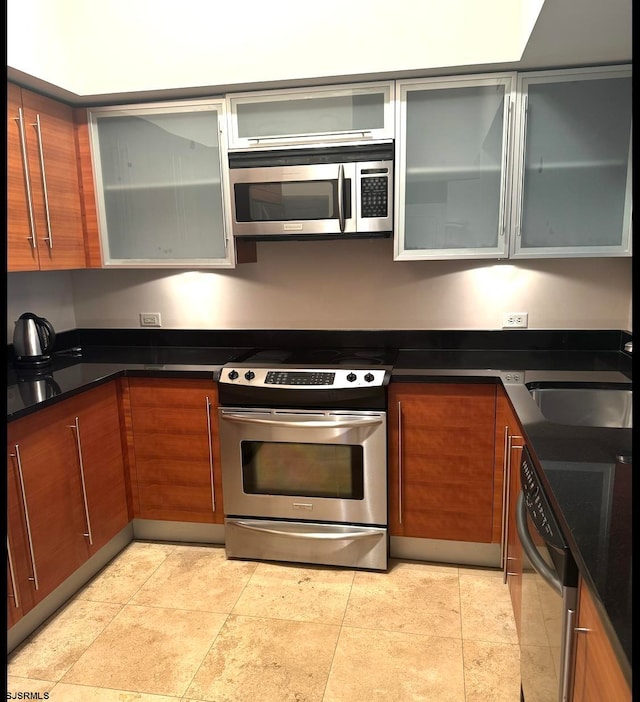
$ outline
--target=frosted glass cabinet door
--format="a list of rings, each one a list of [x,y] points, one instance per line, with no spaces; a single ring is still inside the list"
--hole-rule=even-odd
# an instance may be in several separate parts
[[[325,142],[338,141],[380,140],[393,138],[393,81],[346,86],[239,93],[227,96],[228,111],[230,123],[230,148],[258,148],[275,144],[305,144],[321,141]]]
[[[611,69],[538,72],[520,77],[519,143],[523,145],[518,162],[513,248],[513,257],[622,256],[631,255],[631,138],[632,80],[630,70]]]
[[[115,108],[95,108],[90,111],[93,156],[104,263],[109,266],[196,267],[233,266],[233,254],[226,235],[228,230],[223,195],[226,177],[223,162],[226,151],[221,141],[219,118],[223,113],[223,102],[214,103],[156,107],[134,106]]]
[[[396,144],[396,198],[397,202],[395,260],[463,258],[499,258],[507,255],[506,204],[509,119],[515,81],[514,73],[497,76],[459,79],[435,79],[428,81],[399,81],[397,116],[399,134]]]

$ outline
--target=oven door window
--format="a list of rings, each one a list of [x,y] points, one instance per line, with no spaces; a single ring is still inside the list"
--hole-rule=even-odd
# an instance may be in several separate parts
[[[236,217],[237,222],[268,222],[334,220],[339,219],[338,194],[338,180],[307,180],[283,182],[239,183],[234,184],[235,193]],[[351,179],[345,179],[345,198],[344,207],[346,220],[351,218]]]
[[[251,441],[241,441],[243,488],[246,494],[277,495],[359,500],[364,499],[363,458],[363,446],[353,445]]]

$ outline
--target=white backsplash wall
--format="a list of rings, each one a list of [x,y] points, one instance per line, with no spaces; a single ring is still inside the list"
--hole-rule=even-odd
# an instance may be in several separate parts
[[[160,312],[163,328],[184,329],[344,329],[365,330],[388,329],[500,329],[504,312],[528,312],[529,329],[627,329],[630,325],[632,259],[551,259],[510,262],[468,261],[393,262],[391,240],[354,240],[350,241],[266,242],[258,244],[258,263],[240,265],[231,271],[88,270],[71,272],[76,325],[80,328],[139,328],[139,312]],[[42,304],[30,303],[36,313],[45,314],[51,309],[47,286],[41,285]],[[16,309],[15,291],[10,289],[10,304]]]
[[[7,274],[7,342],[12,343],[15,322],[23,312],[32,312],[49,320],[57,332],[73,329],[77,327],[75,315],[71,273],[67,271],[47,271],[45,272],[15,272]]]

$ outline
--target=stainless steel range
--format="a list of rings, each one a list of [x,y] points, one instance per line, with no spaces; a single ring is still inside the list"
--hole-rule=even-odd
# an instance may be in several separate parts
[[[297,351],[261,350],[240,363],[228,364],[222,368],[219,384],[219,419],[225,519],[225,549],[228,557],[286,561],[386,570],[388,565],[387,498],[386,391],[391,368],[389,355],[383,350],[332,350]]]

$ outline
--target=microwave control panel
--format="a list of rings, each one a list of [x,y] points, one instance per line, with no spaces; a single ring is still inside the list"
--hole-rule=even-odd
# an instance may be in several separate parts
[[[388,217],[388,203],[389,177],[386,175],[379,176],[370,176],[362,177],[361,184],[361,213],[362,217]]]

